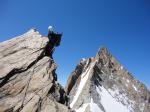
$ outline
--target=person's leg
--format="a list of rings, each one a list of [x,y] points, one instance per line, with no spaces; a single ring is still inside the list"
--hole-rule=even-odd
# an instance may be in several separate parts
[[[55,50],[55,48],[53,47],[50,52],[50,58],[53,59],[53,56],[52,56]]]

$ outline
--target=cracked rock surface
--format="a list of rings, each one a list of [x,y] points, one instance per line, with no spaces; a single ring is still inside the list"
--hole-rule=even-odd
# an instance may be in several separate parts
[[[150,112],[150,92],[145,85],[138,80],[121,65],[108,51],[106,48],[101,48],[98,52],[96,56],[91,58],[86,59],[82,59],[75,69],[71,74],[68,79],[66,86],[66,92],[69,96],[70,100],[70,107],[78,112]]]
[[[24,34],[20,36],[7,41],[3,42],[0,43],[0,112],[68,112],[70,111],[66,105],[67,105],[68,101],[67,102],[67,97],[64,90],[61,85],[57,82],[57,76],[55,72],[57,66],[53,60],[48,56],[46,56],[46,47],[49,43],[49,41],[47,37],[42,37],[39,33],[39,32],[33,29],[31,29],[31,30]]]

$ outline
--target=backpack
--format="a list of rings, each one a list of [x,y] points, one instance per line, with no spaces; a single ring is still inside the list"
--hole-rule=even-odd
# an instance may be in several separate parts
[[[55,35],[56,41],[55,46],[58,47],[60,45],[62,34],[57,34]]]
[[[52,34],[51,32],[48,36],[49,38],[49,42],[53,45],[57,47],[60,45],[62,34],[60,34],[52,32]]]

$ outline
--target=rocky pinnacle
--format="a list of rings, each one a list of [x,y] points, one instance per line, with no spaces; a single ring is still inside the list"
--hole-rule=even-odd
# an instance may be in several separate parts
[[[67,105],[68,100],[65,92],[61,85],[57,82],[57,75],[55,71],[57,67],[56,63],[46,54],[47,50],[47,45],[50,44],[48,38],[40,35],[39,32],[34,29],[32,29],[26,33],[22,35],[1,43],[0,44],[0,112],[69,112]]]

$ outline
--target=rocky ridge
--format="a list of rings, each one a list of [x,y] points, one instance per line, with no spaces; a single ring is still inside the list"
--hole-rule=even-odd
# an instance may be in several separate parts
[[[46,55],[48,43],[49,44],[50,44],[48,38],[43,36],[39,34],[39,32],[34,29],[31,29],[31,30],[24,34],[18,37],[16,37],[10,40],[3,42],[0,43],[0,112],[70,112],[70,111],[66,105],[67,105],[68,101],[68,99],[64,90],[61,85],[57,82],[57,76],[55,72],[57,66],[53,59]]]
[[[98,52],[96,56],[88,59],[82,59],[75,69],[71,74],[68,79],[65,89],[70,98],[70,107],[78,112],[150,112],[150,93],[149,91],[144,84],[137,80],[110,54],[106,48],[101,48]]]
[[[47,37],[42,36],[39,32],[34,29],[32,29],[24,34],[20,36],[4,42],[0,42],[0,108],[0,112],[71,112],[68,106],[69,103],[70,108],[77,112],[150,112],[150,93],[146,86],[142,83],[136,79],[110,54],[106,48],[99,50],[96,56],[91,58],[81,60],[69,77],[65,89],[57,82],[57,76],[56,72],[57,66],[53,59],[50,58],[49,53],[49,41]]]

